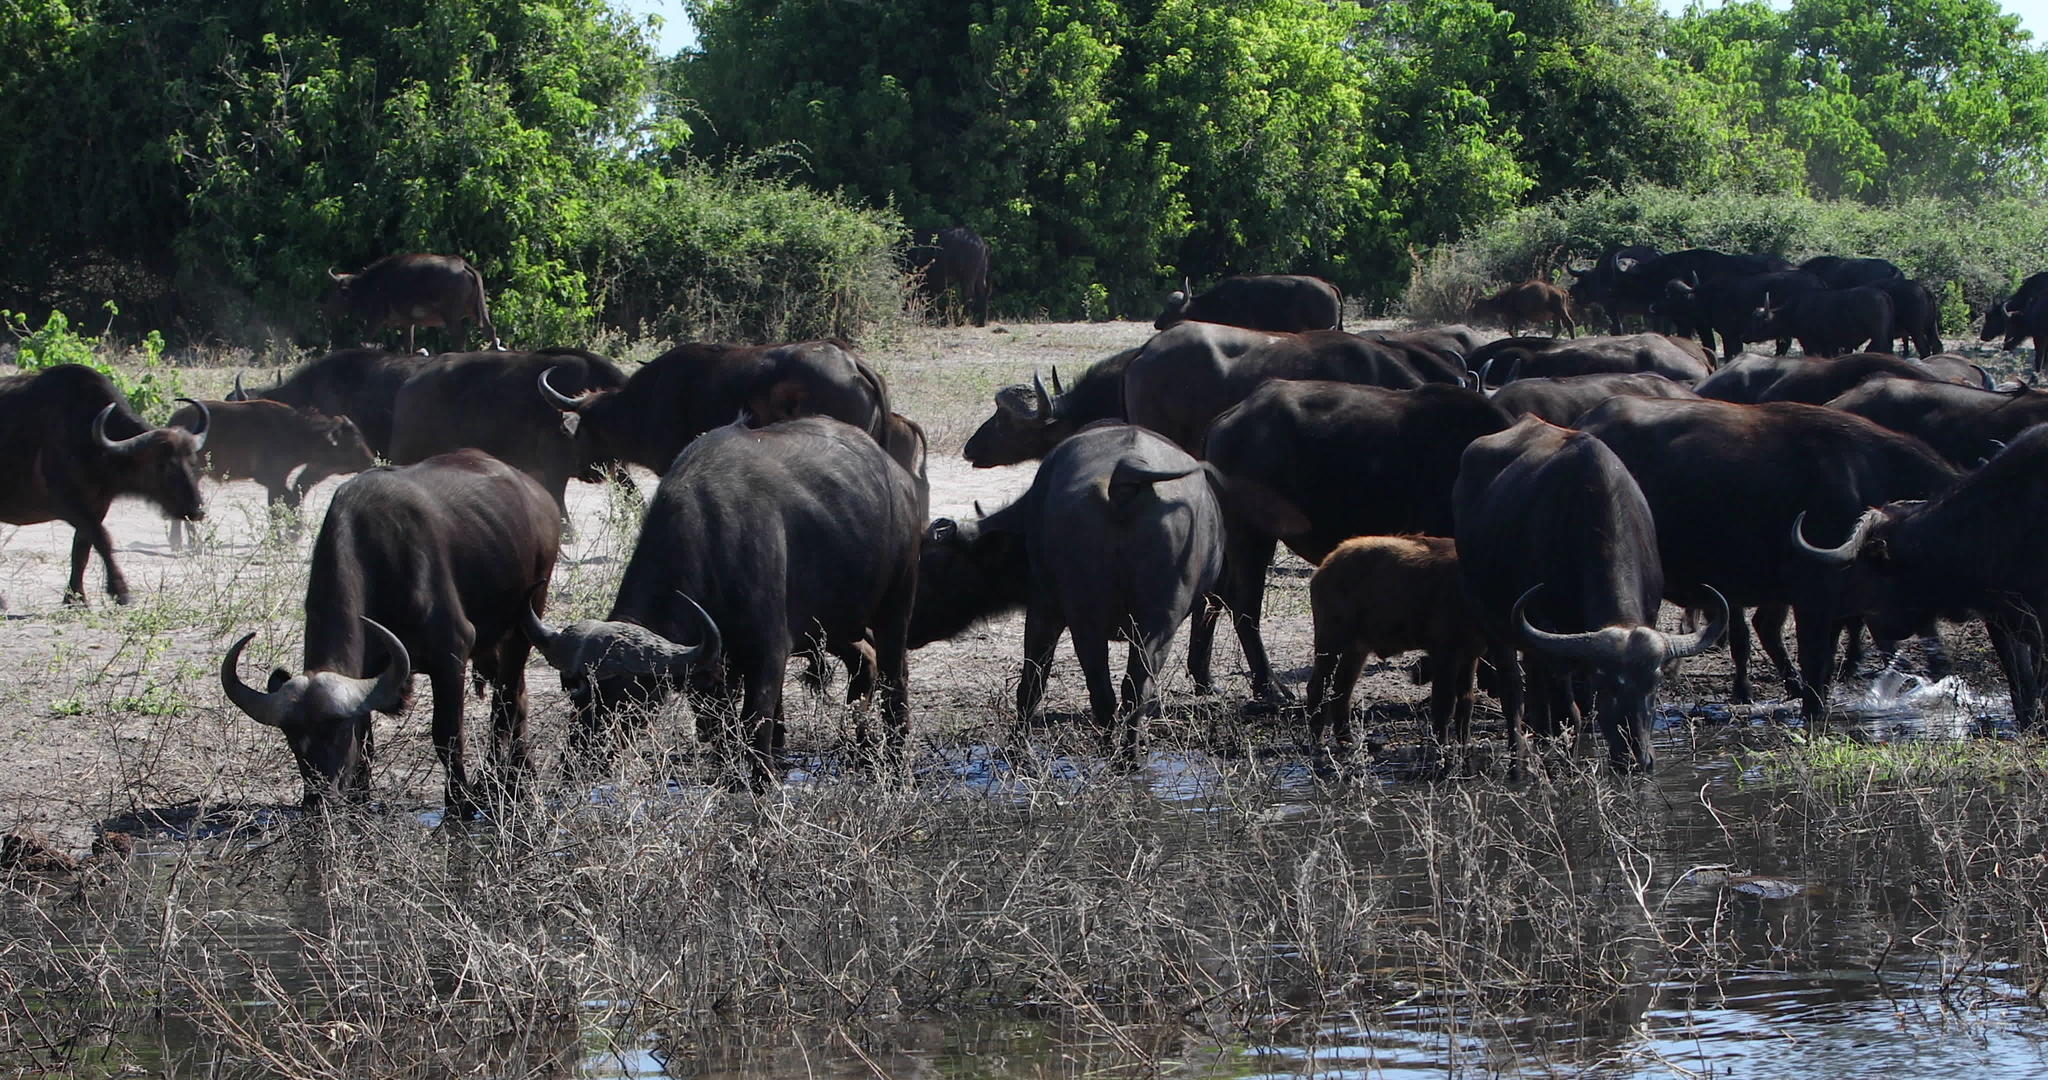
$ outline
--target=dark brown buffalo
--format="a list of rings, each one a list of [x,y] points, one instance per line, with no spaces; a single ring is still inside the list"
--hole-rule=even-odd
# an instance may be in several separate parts
[[[1094,424],[1056,447],[1040,467],[1029,490],[1017,501],[977,521],[935,520],[925,534],[918,573],[919,588],[909,631],[912,647],[955,636],[981,620],[1021,607],[1025,611],[1024,662],[1016,697],[1020,725],[1036,715],[1058,640],[1067,632],[1086,679],[1091,711],[1104,732],[1115,731],[1118,751],[1129,758],[1138,743],[1141,719],[1157,712],[1157,683],[1178,627],[1212,590],[1223,559],[1222,516],[1209,476],[1191,455],[1154,433],[1130,424]],[[1121,706],[1110,663],[1110,644],[1120,639],[1129,643]]]
[[[1411,388],[1430,383],[1456,383],[1461,373],[1454,366],[1432,361],[1425,371],[1411,365],[1411,352],[1339,331],[1314,331],[1295,334],[1271,333],[1210,323],[1185,323],[1155,335],[1127,364],[1123,387],[1124,412],[1130,422],[1157,431],[1190,452],[1199,454],[1210,421],[1263,383],[1274,379],[1331,381],[1392,388]]]
[[[1899,636],[1937,616],[1958,620],[1973,615],[1984,618],[2009,685],[2017,726],[2029,729],[2041,722],[2043,662],[2048,650],[2042,628],[2048,616],[2048,562],[2040,557],[2039,523],[2048,519],[2048,424],[2027,429],[1996,456],[1948,490],[1924,501],[1897,502],[1868,512],[1849,529],[1831,531],[1804,520],[1795,525],[1792,541],[1823,565],[1850,568],[1856,598],[1880,635]],[[1837,547],[1818,549],[1811,538],[1844,534],[1849,538]]]
[[[484,284],[479,272],[462,257],[430,254],[396,254],[383,257],[354,275],[327,271],[334,284],[323,302],[323,313],[332,322],[352,315],[368,324],[372,334],[388,328],[405,327],[407,352],[414,351],[416,326],[456,328],[466,321],[472,322],[494,344],[497,336],[488,313]]]
[[[1466,357],[1483,345],[1486,339],[1478,330],[1461,323],[1430,326],[1404,331],[1360,331],[1359,336],[1371,341],[1424,350],[1455,371],[1464,370]]]
[[[407,465],[460,448],[478,448],[536,478],[566,515],[566,486],[571,477],[599,483],[605,475],[581,454],[560,413],[534,389],[544,373],[549,373],[556,389],[569,394],[622,387],[626,380],[611,360],[580,350],[557,348],[531,352],[448,353],[434,358],[400,388],[395,400],[392,461]]]
[[[1724,363],[1740,355],[1746,342],[1772,339],[1758,336],[1754,313],[1768,297],[1781,301],[1827,288],[1825,282],[1814,274],[1798,270],[1717,277],[1697,285],[1684,281],[1668,281],[1665,295],[1652,309],[1677,323],[1701,328],[1703,341],[1718,335]],[[1779,354],[1785,352],[1786,342],[1780,341]]]
[[[1944,347],[1939,333],[1940,313],[1939,304],[1932,292],[1921,281],[1895,277],[1874,282],[1870,286],[1885,292],[1891,301],[1893,310],[1892,333],[1896,340],[1909,343],[1916,354],[1924,358],[1941,353]]]
[[[408,706],[414,672],[428,675],[433,694],[432,738],[445,775],[449,811],[465,817],[476,801],[464,764],[462,735],[466,668],[491,689],[492,760],[511,779],[526,770],[524,672],[530,645],[520,629],[530,596],[541,605],[559,551],[558,514],[547,493],[523,473],[477,450],[461,450],[401,468],[377,468],[356,476],[336,491],[314,545],[305,604],[303,671],[296,676],[276,669],[262,691],[241,681],[237,663],[254,634],[244,635],[226,654],[219,674],[228,700],[253,720],[281,730],[306,782],[309,805],[331,795],[362,796],[369,788],[373,712],[396,714]]]
[[[2048,294],[2048,270],[2028,276],[2010,296],[1995,298],[1987,307],[1983,317],[1980,340],[1987,341],[2004,338],[2002,348],[2008,351],[2014,350],[2032,334],[2025,313],[2028,307],[2037,297]]]
[[[1620,276],[1637,265],[1656,259],[1663,254],[1656,247],[1633,245],[1611,249],[1603,254],[1586,270],[1571,269],[1574,280],[1568,291],[1569,299],[1582,311],[1600,310],[1607,315],[1611,334],[1619,336],[1624,332],[1623,318],[1633,316],[1646,320],[1650,318],[1650,306],[1655,297],[1631,297],[1618,290]]]
[[[1988,390],[1997,388],[1997,382],[1984,367],[1955,352],[1942,352],[1916,358],[1912,361],[1942,381],[1958,385]]]
[[[1492,403],[1512,418],[1534,415],[1559,426],[1575,427],[1582,416],[1611,397],[1622,396],[1691,399],[1701,396],[1683,384],[1653,373],[1583,375],[1560,378],[1531,378],[1514,380],[1492,395]]]
[[[1946,383],[1886,379],[1864,383],[1828,402],[1829,407],[1863,417],[1888,428],[1920,438],[1958,468],[1968,470],[1979,466],[2028,428],[2048,421],[2048,392],[2022,386],[1996,392]]]
[[[1939,381],[1936,374],[1923,366],[1887,353],[1856,353],[1834,357],[1746,357],[1726,366],[1694,388],[1701,397],[1746,404],[1782,401],[1821,405],[1867,381],[1889,379],[1923,382]]]
[[[1635,264],[1615,276],[1613,292],[1620,303],[1650,307],[1666,296],[1671,282],[1680,280],[1695,289],[1724,278],[1747,276],[1794,269],[1790,263],[1776,256],[1725,253],[1709,249],[1689,249],[1661,255]],[[1680,333],[1698,338],[1709,353],[1715,349],[1711,328],[1700,324],[1681,324],[1677,329]]]
[[[958,296],[961,310],[971,313],[976,326],[986,326],[992,290],[991,286],[989,249],[985,240],[970,228],[957,226],[942,230],[911,249],[909,262],[912,272],[920,275],[921,289],[936,306],[944,307],[949,291]]]
[[[1435,383],[1406,391],[1334,382],[1275,380],[1266,382],[1211,424],[1203,455],[1230,484],[1246,492],[1268,493],[1306,519],[1298,529],[1289,516],[1260,512],[1250,499],[1225,500],[1226,553],[1224,579],[1218,591],[1230,610],[1251,677],[1254,694],[1265,701],[1284,696],[1273,680],[1259,625],[1267,569],[1281,540],[1301,558],[1318,565],[1341,542],[1354,536],[1411,533],[1450,535],[1453,526],[1451,495],[1460,457],[1473,438],[1507,428],[1509,419],[1476,391]],[[1190,666],[1199,688],[1210,686],[1208,661],[1216,614],[1212,609],[1191,633]]]
[[[1895,500],[1928,497],[1952,485],[1957,473],[1926,444],[1863,419],[1820,406],[1786,402],[1746,405],[1723,402],[1614,398],[1583,418],[1581,428],[1603,440],[1630,469],[1655,516],[1668,598],[1692,608],[1709,606],[1708,585],[1737,608],[1757,607],[1766,651],[1790,677],[1790,664],[1773,623],[1786,606],[1798,617],[1798,690],[1810,719],[1823,717],[1840,623],[1846,617],[1843,575],[1818,572],[1792,549],[1789,529],[1800,512],[1810,513],[1815,536],[1843,535],[1867,507]],[[1731,628],[1736,701],[1750,701],[1747,631],[1738,616]]]
[[[580,469],[593,470],[615,463],[635,464],[661,475],[693,439],[744,414],[754,427],[811,415],[829,416],[860,428],[879,443],[887,442],[891,400],[882,378],[842,341],[815,341],[771,346],[695,343],[679,344],[636,370],[628,380],[578,389],[568,368],[528,380],[528,395],[557,412],[558,425],[572,432]]]
[[[239,374],[229,400],[263,399],[335,417],[345,417],[354,422],[368,448],[379,457],[391,457],[394,404],[402,385],[430,361],[425,357],[379,349],[353,348],[334,351],[302,366],[277,385],[256,391],[243,390]]]
[[[1889,293],[1873,285],[1853,288],[1817,290],[1787,297],[1765,296],[1753,314],[1752,341],[1788,337],[1797,339],[1805,355],[1825,357],[1860,351],[1889,351],[1894,338],[1895,310]]]
[[[788,660],[800,647],[822,648],[857,669],[865,667],[864,648],[873,652],[892,752],[899,751],[907,729],[906,641],[924,524],[915,482],[867,433],[830,418],[810,417],[753,429],[730,424],[690,442],[661,480],[606,621],[584,621],[556,630],[532,620],[527,630],[583,716],[579,738],[586,742],[605,728],[622,705],[695,685],[727,700],[737,696],[748,773],[756,783],[767,778],[783,715],[783,682]]]
[[[1454,492],[1457,558],[1473,605],[1496,642],[1520,649],[1527,673],[1532,725],[1540,734],[1575,733],[1585,705],[1591,704],[1615,766],[1649,771],[1655,766],[1648,735],[1664,663],[1699,653],[1718,641],[1730,618],[1726,603],[1715,603],[1709,626],[1690,636],[1668,636],[1655,629],[1666,584],[1652,509],[1622,461],[1595,437],[1527,416],[1505,431],[1474,439],[1464,453]],[[1521,741],[1520,694],[1511,664],[1504,663],[1504,707],[1511,744]],[[1573,672],[1590,674],[1590,702],[1572,691]]]
[[[1042,458],[1055,446],[1080,428],[1102,420],[1124,420],[1123,381],[1130,360],[1142,350],[1129,349],[1092,364],[1069,389],[1061,387],[1057,367],[1052,370],[1053,388],[1050,394],[1036,373],[1031,384],[1006,386],[995,393],[995,412],[979,426],[963,447],[963,456],[976,468],[989,468]]]
[[[1476,322],[1489,322],[1504,326],[1513,336],[1525,325],[1536,326],[1548,319],[1554,336],[1576,335],[1577,325],[1570,312],[1569,297],[1565,290],[1548,282],[1532,280],[1503,287],[1493,295],[1474,300],[1469,315]]]
[[[268,503],[296,510],[308,490],[330,476],[359,472],[376,464],[359,431],[350,420],[292,408],[277,401],[211,401],[187,405],[172,414],[170,425],[192,429],[205,422],[209,436],[201,457],[203,473],[221,482],[250,478],[264,487]],[[180,548],[190,530],[174,519],[171,523],[171,546]]]
[[[0,378],[0,460],[9,463],[5,481],[0,481],[0,522],[21,525],[61,520],[75,529],[65,602],[82,605],[85,601],[84,575],[90,554],[97,550],[105,569],[107,592],[119,603],[129,603],[131,590],[112,556],[111,539],[103,523],[110,504],[121,495],[145,497],[170,517],[199,522],[205,515],[198,484],[199,454],[205,449],[209,431],[205,408],[199,407],[194,428],[150,428],[139,419],[107,376],[81,365],[62,364],[34,373]]]
[[[1505,338],[1482,347],[1466,358],[1466,363],[1488,386],[1501,385],[1519,378],[1566,377],[1590,374],[1647,372],[1690,385],[1706,378],[1713,370],[1710,353],[1693,342],[1660,334],[1647,333],[1614,337],[1592,337],[1570,341],[1539,337]]]
[[[1192,294],[1191,284],[1184,279],[1182,289],[1171,294],[1155,323],[1156,330],[1165,330],[1181,322],[1206,322],[1277,332],[1341,329],[1343,296],[1335,285],[1319,277],[1299,275],[1254,275],[1227,278],[1199,294]]]
[[[1799,270],[1819,276],[1828,288],[1841,289],[1867,285],[1876,285],[1887,281],[1904,279],[1903,272],[1895,264],[1880,258],[1849,258],[1821,254],[1808,259],[1799,265]]]

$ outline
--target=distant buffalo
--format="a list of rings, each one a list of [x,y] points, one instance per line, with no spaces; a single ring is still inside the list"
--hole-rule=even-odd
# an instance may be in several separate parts
[[[1185,321],[1211,322],[1276,332],[1342,329],[1342,293],[1334,284],[1317,277],[1298,275],[1231,276],[1199,294],[1193,294],[1190,281],[1184,279],[1182,289],[1169,295],[1164,309],[1155,321],[1155,329],[1163,330]]]
[[[1569,298],[1565,290],[1547,282],[1533,280],[1503,287],[1493,295],[1475,300],[1469,315],[1476,321],[1490,321],[1505,326],[1511,335],[1517,334],[1523,325],[1536,325],[1547,319],[1555,336],[1576,335],[1577,326],[1569,310]]]
[[[957,294],[963,308],[971,313],[976,326],[986,326],[992,292],[989,249],[985,240],[970,228],[957,226],[939,231],[930,242],[911,248],[910,261],[911,272],[921,274],[921,288],[937,307],[942,304],[949,289]]]
[[[430,254],[398,254],[383,257],[356,274],[327,272],[334,285],[323,302],[323,313],[331,322],[352,316],[366,322],[373,334],[387,328],[406,327],[407,352],[414,350],[416,326],[455,328],[466,320],[475,324],[494,345],[498,336],[489,316],[483,280],[479,272],[462,257]]]

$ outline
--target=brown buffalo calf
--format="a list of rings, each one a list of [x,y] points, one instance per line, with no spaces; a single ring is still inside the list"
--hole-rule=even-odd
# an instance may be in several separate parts
[[[202,458],[202,473],[221,482],[250,478],[264,487],[271,507],[281,503],[295,510],[308,490],[330,476],[358,472],[373,466],[374,458],[354,422],[268,400],[212,401],[204,403],[212,422]],[[189,404],[173,415],[172,426],[184,426],[196,420],[199,410]],[[170,543],[175,550],[191,539],[188,526],[181,537],[180,522],[172,521]],[[294,470],[300,470],[295,482],[290,479]]]
[[[1316,657],[1309,688],[1308,710],[1311,742],[1319,744],[1327,727],[1340,744],[1350,741],[1349,709],[1352,691],[1368,653],[1388,658],[1416,648],[1429,653],[1422,669],[1432,682],[1431,713],[1437,743],[1443,743],[1454,720],[1458,742],[1468,741],[1477,661],[1488,649],[1481,627],[1466,599],[1453,539],[1408,535],[1355,537],[1340,545],[1326,557],[1310,583]]]
[[[1537,325],[1547,318],[1551,322],[1553,336],[1576,336],[1576,325],[1570,313],[1568,293],[1563,289],[1547,282],[1533,280],[1504,287],[1492,296],[1476,299],[1471,310],[1471,318],[1476,321],[1492,321],[1504,325],[1511,335],[1517,334],[1523,325]]]

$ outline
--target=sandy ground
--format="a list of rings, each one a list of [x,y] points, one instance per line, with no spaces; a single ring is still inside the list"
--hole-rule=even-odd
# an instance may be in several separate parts
[[[84,849],[98,823],[143,811],[296,803],[300,784],[280,737],[234,712],[221,695],[217,672],[222,654],[242,632],[260,631],[242,666],[252,684],[274,663],[296,668],[307,552],[337,479],[314,491],[297,538],[272,529],[259,487],[245,482],[211,489],[206,547],[197,554],[171,552],[162,516],[139,501],[118,503],[107,522],[137,599],[124,609],[107,601],[97,560],[88,573],[91,607],[69,610],[60,604],[71,539],[69,526],[0,527],[0,592],[9,606],[0,630],[0,737],[8,748],[0,778],[0,830],[35,828],[75,851]],[[1034,465],[976,471],[959,458],[960,446],[991,410],[994,389],[1058,367],[1063,377],[1151,335],[1146,324],[1119,322],[909,330],[864,350],[890,380],[898,410],[924,424],[930,436],[933,515],[962,516],[1003,504],[1029,486]],[[1021,618],[1011,618],[917,652],[912,665],[913,729],[928,746],[989,737],[1006,720],[1021,649]],[[566,544],[556,579],[556,615],[599,617],[608,606],[637,529],[638,504],[615,489],[577,484],[569,492],[577,535]],[[429,693],[422,684],[410,715],[378,721],[377,795],[398,806],[436,805],[441,785],[424,724]],[[1264,626],[1276,667],[1299,692],[1310,662],[1306,563],[1283,551],[1270,578]],[[1207,702],[1194,701],[1179,655],[1164,683],[1169,711],[1234,710],[1246,689],[1241,659],[1228,632],[1219,635],[1215,670],[1222,693]],[[557,754],[568,710],[553,672],[536,657],[530,669],[534,747],[545,771]],[[1687,702],[1725,698],[1727,659],[1721,650],[1692,663],[1666,697]],[[1399,663],[1376,663],[1361,688],[1361,700],[1421,701],[1427,689],[1409,685]],[[846,712],[791,687],[792,744],[805,744],[807,724],[840,727]],[[1063,652],[1047,706],[1056,715],[1086,709],[1080,674]],[[233,377],[228,370],[189,371],[187,387],[217,397]],[[469,701],[471,760],[481,761],[482,701]],[[1981,651],[1965,656],[1966,670],[1985,678]],[[1275,739],[1297,739],[1291,716]],[[654,477],[639,475],[643,499]]]

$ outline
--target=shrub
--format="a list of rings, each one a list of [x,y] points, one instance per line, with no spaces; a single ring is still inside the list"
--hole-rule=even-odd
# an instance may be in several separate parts
[[[133,365],[116,366],[109,355],[117,351],[101,337],[83,336],[72,330],[70,319],[60,311],[50,311],[40,329],[30,329],[27,314],[0,309],[0,322],[16,339],[15,365],[23,372],[35,372],[65,364],[80,364],[106,375],[146,423],[162,424],[170,417],[175,399],[185,394],[178,373],[163,360],[164,337],[154,329],[144,335],[137,350],[141,368],[137,372]],[[119,312],[113,304],[107,303],[110,318]]]

